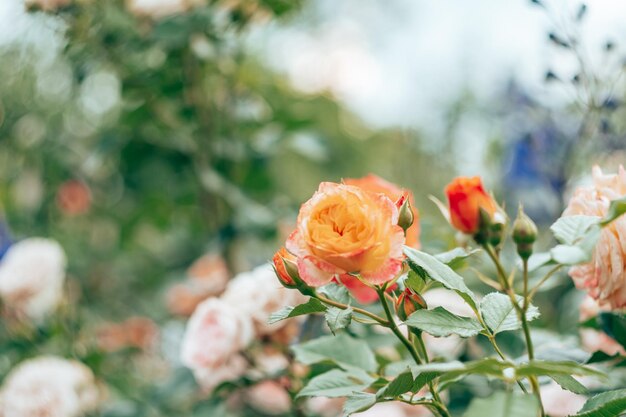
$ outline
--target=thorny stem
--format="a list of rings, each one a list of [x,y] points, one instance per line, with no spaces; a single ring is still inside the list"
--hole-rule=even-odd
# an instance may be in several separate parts
[[[494,252],[492,247],[488,244],[483,244],[484,248],[496,267],[500,281],[507,294],[508,294],[521,322],[522,327],[527,348],[529,360],[534,360],[534,350],[530,330],[526,316],[526,311],[529,305],[527,292],[528,269],[528,263],[524,261],[524,285],[525,289],[524,294],[524,302],[522,308],[518,303],[509,281],[499,258]],[[542,417],[546,416],[545,415],[538,382],[536,376],[529,376],[528,379],[535,395],[539,401]]]
[[[351,307],[354,312],[364,315],[374,320],[380,324],[385,327],[390,327],[389,322],[386,320],[366,310],[356,307],[347,305],[327,298],[316,293],[314,297],[325,304],[327,304],[344,310]]]
[[[415,347],[402,333],[396,324],[392,313],[385,297],[385,291],[381,288],[377,286],[376,290],[378,294],[387,318],[389,325],[389,327],[394,334],[402,343],[407,349],[418,366],[423,363],[419,356]],[[428,383],[429,389],[433,397],[434,401],[433,403],[437,406],[439,413],[444,417],[450,417],[449,412],[440,397],[432,381]],[[425,361],[428,362],[428,358],[426,357]]]

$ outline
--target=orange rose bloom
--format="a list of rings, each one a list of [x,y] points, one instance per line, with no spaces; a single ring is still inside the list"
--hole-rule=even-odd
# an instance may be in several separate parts
[[[272,261],[277,275],[282,284],[288,287],[292,287],[295,286],[295,282],[288,273],[285,266],[283,259],[297,263],[296,257],[287,251],[285,247],[281,247],[274,255]]]
[[[445,191],[448,199],[451,224],[458,230],[464,233],[471,234],[475,234],[478,230],[480,226],[480,210],[481,208],[488,213],[490,217],[493,217],[497,209],[497,205],[491,196],[485,191],[480,177],[476,176],[474,177],[457,177],[451,183],[446,186]]]
[[[420,247],[420,236],[419,213],[415,206],[414,197],[411,192],[381,178],[373,174],[369,174],[363,178],[353,179],[350,178],[342,180],[345,184],[359,187],[370,192],[381,193],[389,197],[392,201],[397,202],[404,194],[408,195],[410,204],[414,218],[413,224],[406,230],[406,245],[419,249]]]
[[[372,285],[382,284],[392,279],[401,271],[403,259],[402,248],[405,241],[404,233],[398,223],[398,209],[386,195],[369,192],[354,186],[323,182],[310,200],[303,204],[298,215],[296,230],[290,235],[286,245],[287,249],[298,258],[298,271],[303,281],[312,286],[324,285],[336,277],[349,273],[359,273],[363,280]]]

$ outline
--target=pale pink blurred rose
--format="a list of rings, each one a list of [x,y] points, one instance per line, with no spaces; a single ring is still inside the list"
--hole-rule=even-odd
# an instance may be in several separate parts
[[[252,323],[247,315],[238,309],[236,304],[231,304],[216,298],[210,298],[199,305],[189,320],[182,342],[181,353],[181,359],[183,364],[192,370],[205,369],[215,370],[226,363],[230,358],[249,344],[253,337]]]
[[[247,390],[246,400],[248,404],[258,411],[268,415],[279,415],[284,414],[290,411],[292,407],[292,400],[285,388],[275,381],[268,380],[259,383]]]
[[[433,415],[426,407],[422,406],[411,405],[404,403],[399,403],[400,407],[405,411],[405,417],[432,417]],[[421,395],[426,395],[426,391],[424,389]]]
[[[620,344],[603,332],[589,328],[582,328],[580,331],[581,342],[584,349],[590,352],[602,351],[609,355],[613,355],[618,353],[622,354],[626,354],[626,352]],[[603,310],[593,298],[587,295],[580,306],[580,321],[583,322],[600,314]]]
[[[197,259],[187,270],[187,280],[181,283],[176,284],[169,289],[166,295],[166,302],[168,309],[172,314],[184,316],[189,316],[195,309],[198,304],[207,298],[220,295],[225,289],[228,283],[230,277],[230,273],[223,257],[215,253],[208,253]]]
[[[53,11],[61,7],[68,6],[71,2],[71,0],[26,0],[25,5],[30,8],[31,7],[35,7],[40,8],[46,11]]]
[[[382,417],[380,416],[389,417],[407,417],[403,406],[398,402],[387,402],[385,403],[378,403],[371,408],[363,412],[359,413],[353,414],[354,417]]]
[[[12,370],[5,380],[0,395],[0,414],[4,417],[79,417],[96,409],[101,398],[100,392],[96,384],[94,376],[91,370],[80,362],[62,359],[58,357],[45,356],[28,360],[20,364]]]
[[[342,415],[342,412],[345,401],[345,398],[312,397],[307,400],[305,407],[308,412],[323,417],[338,417]]]
[[[9,308],[34,320],[40,320],[52,312],[58,305],[62,297],[62,290],[65,279],[66,257],[64,251],[56,241],[42,238],[29,238],[11,246],[0,263],[0,295],[5,303]]]
[[[195,378],[198,383],[204,392],[210,393],[219,385],[224,382],[237,380],[245,374],[248,368],[248,363],[241,355],[235,354],[227,359],[225,362],[220,365],[213,367],[200,367],[192,369]]]
[[[552,417],[565,417],[576,414],[582,407],[585,403],[587,399],[585,396],[579,395],[563,389],[553,381],[549,384],[541,386],[540,390],[545,412]]]
[[[593,253],[591,262],[570,268],[569,274],[578,288],[587,290],[590,295],[602,305],[606,305],[613,309],[618,309],[626,306],[626,217],[622,216],[601,230],[600,236]],[[577,188],[562,216],[585,215],[603,217],[607,214],[610,202],[626,195],[626,172],[621,165],[617,174],[609,175],[604,175],[598,166],[593,166],[591,185]]]
[[[270,314],[277,311],[286,306],[295,306],[306,302],[306,298],[296,290],[284,288],[277,279],[275,273],[269,264],[265,264],[250,271],[239,274],[230,281],[222,299],[234,306],[241,312],[251,317],[258,333],[264,335],[275,332],[288,324],[288,319],[269,325],[268,321]]]
[[[193,7],[199,6],[206,3],[202,0],[126,0],[126,6],[129,11],[138,16],[143,16],[158,19],[172,15],[182,13],[187,11]]]
[[[468,317],[475,317],[474,313],[464,300],[455,292],[441,288],[437,288],[424,293],[423,297],[427,304],[430,310],[437,307],[442,307],[456,315]],[[441,356],[450,359],[457,358],[464,348],[467,340],[453,334],[447,337],[435,337],[428,334],[424,333],[423,338],[428,351],[435,356]]]

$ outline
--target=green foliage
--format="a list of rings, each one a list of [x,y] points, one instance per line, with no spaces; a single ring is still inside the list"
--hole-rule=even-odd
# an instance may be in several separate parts
[[[521,328],[521,323],[516,310],[508,296],[500,293],[490,293],[482,298],[480,304],[480,313],[484,321],[494,334],[504,331],[509,331],[516,330]],[[526,317],[527,321],[531,321],[539,317],[539,311],[536,306],[530,305],[526,313]],[[518,303],[521,306],[523,302],[523,297],[517,296]]]
[[[483,329],[480,323],[475,318],[463,317],[455,315],[441,307],[436,307],[435,309],[429,310],[424,309],[418,310],[409,316],[406,321],[407,325],[417,328],[436,337],[445,337],[454,334],[464,337],[471,337],[480,333]]]
[[[405,247],[404,252],[407,258],[409,264],[419,275],[422,271],[430,278],[442,284],[447,288],[456,292],[474,309],[478,308],[475,295],[466,285],[463,278],[455,272],[447,265],[443,263],[433,256],[409,247]]]
[[[626,390],[622,389],[598,394],[588,400],[576,416],[583,417],[614,417],[626,412]]]
[[[271,314],[267,323],[271,324],[290,318],[308,314],[326,312],[328,308],[318,300],[314,298],[310,298],[306,303],[293,307],[289,306],[285,307],[278,311]]]
[[[352,319],[353,309],[349,307],[345,309],[341,309],[336,307],[329,307],[326,312],[325,317],[329,328],[334,335],[338,330],[343,329],[350,325]]]
[[[361,391],[368,387],[375,380],[364,373],[353,373],[335,369],[317,376],[310,380],[307,384],[298,394],[299,397],[310,396],[320,396],[333,398],[336,397],[343,397],[351,395],[352,393]]]
[[[622,198],[611,201],[607,215],[601,220],[600,225],[604,227],[612,222],[618,218],[626,212],[626,198]]]
[[[343,409],[344,415],[348,416],[355,413],[364,411],[370,408],[376,404],[377,400],[376,395],[368,393],[361,392],[357,392],[347,397]]]
[[[297,345],[292,348],[297,360],[302,363],[307,364],[329,361],[349,371],[354,369],[374,372],[377,368],[375,356],[365,341],[353,338],[343,333],[336,336],[325,336]]]
[[[473,400],[463,417],[482,417],[486,416],[495,417],[538,417],[540,413],[539,405],[536,397],[530,394],[498,392],[487,398],[477,398]]]

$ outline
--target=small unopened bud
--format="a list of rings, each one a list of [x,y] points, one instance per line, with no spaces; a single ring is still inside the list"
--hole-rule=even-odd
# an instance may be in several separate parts
[[[410,202],[410,200],[407,193],[404,193],[396,203],[398,207],[399,213],[398,221],[398,225],[406,232],[409,227],[413,224],[414,220],[414,216]]]
[[[492,219],[490,214],[483,208],[479,208],[479,225],[478,230],[473,236],[475,241],[480,245],[485,244],[489,241],[490,231],[492,223]]]
[[[513,226],[513,239],[517,246],[517,252],[522,259],[528,259],[531,255],[533,251],[533,243],[535,242],[537,235],[537,228],[535,224],[524,212],[522,207],[520,206],[517,217]]]
[[[502,208],[498,206],[491,220],[491,224],[489,226],[489,242],[492,246],[497,247],[501,243],[505,227],[507,223],[507,216],[505,212]]]
[[[400,295],[396,303],[396,312],[399,318],[404,321],[412,314],[416,311],[422,309],[426,309],[427,307],[426,301],[418,294],[414,292],[411,289],[407,288]]]
[[[281,284],[287,288],[296,288],[296,282],[299,281],[299,277],[296,260],[295,256],[288,252],[283,246],[279,251],[276,252],[272,260],[276,274]]]

